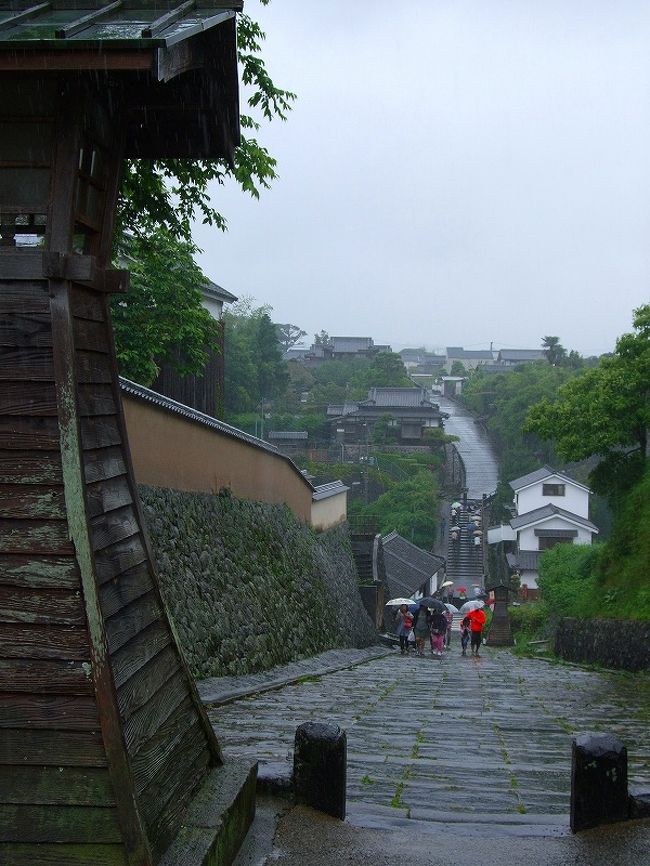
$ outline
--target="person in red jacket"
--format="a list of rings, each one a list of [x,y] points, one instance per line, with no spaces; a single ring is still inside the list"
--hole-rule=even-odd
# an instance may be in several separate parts
[[[482,638],[482,631],[485,625],[486,619],[485,612],[481,608],[471,611],[466,615],[470,619],[471,641],[471,649],[472,655],[479,657],[479,650]]]

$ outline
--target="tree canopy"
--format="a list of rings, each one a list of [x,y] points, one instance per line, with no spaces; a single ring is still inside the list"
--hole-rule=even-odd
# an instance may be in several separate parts
[[[634,310],[633,331],[618,338],[614,354],[602,357],[597,367],[585,370],[565,383],[559,390],[556,397],[547,396],[530,409],[524,429],[548,441],[554,441],[559,456],[575,462],[597,454],[602,460],[593,477],[595,486],[603,492],[611,492],[613,486],[625,489],[640,477],[646,459],[650,421],[650,304]]]
[[[201,305],[202,295],[201,291],[207,280],[194,261],[192,245],[176,239],[163,229],[156,228],[147,236],[124,235],[123,252],[131,272],[130,289],[126,295],[114,295],[111,300],[118,363],[121,374],[144,385],[151,385],[163,363],[169,363],[181,374],[193,372],[204,366],[208,351],[218,349],[220,340],[219,325]]]

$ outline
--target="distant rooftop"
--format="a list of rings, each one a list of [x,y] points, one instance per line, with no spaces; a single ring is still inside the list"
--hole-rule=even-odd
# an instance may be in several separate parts
[[[587,519],[559,507],[550,503],[541,507],[525,513],[513,518],[510,522],[512,529],[517,530],[527,526],[543,521],[552,517],[560,517],[570,522],[581,526],[593,532],[598,533],[599,531],[597,526]]]
[[[376,387],[369,390],[367,400],[361,402],[360,406],[371,404],[377,406],[390,408],[405,407],[434,407],[435,405],[429,399],[426,389],[417,387],[411,388],[402,388]]]
[[[235,303],[238,299],[235,295],[210,280],[203,288],[203,295],[207,298],[225,303]]]
[[[498,352],[497,361],[516,362],[528,362],[545,359],[545,355],[543,349],[502,349]]]
[[[489,350],[466,350],[461,347],[447,347],[446,351],[446,355],[449,360],[478,359],[479,360],[493,360],[493,352]]]
[[[589,493],[589,488],[562,472],[554,470],[550,466],[546,465],[539,469],[513,480],[508,483],[515,492],[550,477],[557,477],[564,481],[588,491]]]

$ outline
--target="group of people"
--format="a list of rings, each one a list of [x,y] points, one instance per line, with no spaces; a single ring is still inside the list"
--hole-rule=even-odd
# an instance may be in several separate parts
[[[437,657],[442,657],[444,648],[449,648],[450,644],[453,615],[450,611],[430,610],[425,605],[419,605],[415,611],[411,612],[406,604],[402,604],[395,617],[400,645],[401,655],[407,655],[410,650],[409,644],[415,643],[415,655],[424,657],[427,640],[429,641],[431,654]],[[460,625],[461,655],[466,656],[467,647],[471,644],[471,654],[476,657],[480,657],[479,651],[482,640],[482,634],[486,619],[485,611],[480,608],[467,613]]]

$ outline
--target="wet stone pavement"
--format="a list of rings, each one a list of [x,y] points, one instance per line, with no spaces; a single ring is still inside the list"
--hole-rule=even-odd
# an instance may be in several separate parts
[[[328,721],[341,725],[348,733],[348,822],[368,827],[410,827],[425,832],[462,822],[464,833],[482,832],[489,823],[490,831],[515,835],[562,835],[568,832],[571,735],[588,730],[616,733],[628,747],[630,786],[650,790],[650,677],[600,672],[534,659],[518,659],[508,651],[485,648],[482,658],[461,657],[457,642],[444,659],[401,657],[398,652],[356,666],[313,678],[207,710],[227,756],[245,755],[288,772],[291,766],[295,728],[304,721]]]

